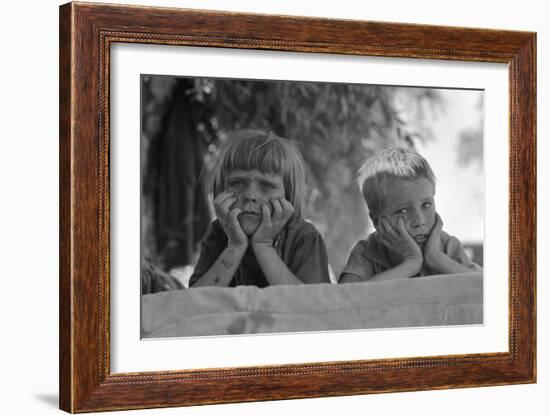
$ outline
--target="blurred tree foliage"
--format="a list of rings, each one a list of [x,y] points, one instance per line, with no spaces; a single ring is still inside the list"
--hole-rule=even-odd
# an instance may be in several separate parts
[[[481,170],[483,166],[483,95],[480,95],[477,105],[480,114],[477,126],[464,129],[460,132],[457,150],[458,158],[458,163],[463,166],[476,165],[479,170]]]
[[[249,81],[195,78],[192,87],[185,92],[199,105],[207,109],[196,127],[197,138],[206,142],[204,160],[206,171],[217,155],[218,147],[230,131],[243,128],[253,128],[273,131],[278,135],[298,141],[305,160],[307,177],[306,214],[324,236],[329,254],[329,261],[336,275],[342,270],[352,245],[367,234],[369,225],[365,207],[356,183],[356,172],[365,159],[381,149],[393,146],[414,147],[418,140],[431,139],[430,118],[443,103],[435,89],[349,84],[273,81]],[[171,83],[177,83],[173,78],[162,77],[163,95],[168,97]]]

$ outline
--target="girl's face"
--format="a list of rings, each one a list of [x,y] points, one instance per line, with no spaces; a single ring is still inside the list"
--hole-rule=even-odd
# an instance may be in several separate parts
[[[237,200],[231,208],[239,208],[243,211],[239,216],[239,221],[242,228],[246,235],[250,236],[256,231],[260,224],[262,219],[261,208],[262,204],[266,204],[271,212],[272,207],[269,201],[273,199],[285,198],[285,191],[283,179],[280,174],[263,173],[257,170],[233,170],[225,177],[224,190],[234,194]]]
[[[385,191],[383,203],[383,208],[374,222],[375,227],[379,232],[381,229],[381,220],[384,216],[396,230],[398,226],[398,219],[403,218],[406,230],[412,238],[416,241],[418,245],[423,246],[427,239],[435,223],[435,216],[436,212],[434,199],[435,187],[431,181],[425,178],[419,178],[414,180],[394,179],[388,182],[388,187]]]

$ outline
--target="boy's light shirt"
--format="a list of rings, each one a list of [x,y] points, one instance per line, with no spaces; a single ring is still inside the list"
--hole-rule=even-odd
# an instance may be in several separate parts
[[[365,240],[361,240],[356,243],[351,252],[346,266],[340,275],[348,274],[352,274],[366,281],[375,275],[390,269],[399,264],[392,262],[391,254],[385,246],[379,241],[377,232],[373,232]],[[480,266],[472,262],[465,252],[461,243],[455,238],[445,232],[441,232],[441,247],[443,252],[451,258],[459,263],[475,270],[481,270]],[[430,269],[424,265],[417,276],[433,275]]]

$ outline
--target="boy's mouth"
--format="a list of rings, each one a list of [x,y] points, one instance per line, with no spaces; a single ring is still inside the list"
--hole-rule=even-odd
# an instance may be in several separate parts
[[[428,238],[428,235],[416,235],[415,237],[414,235],[414,239],[417,243],[421,244],[426,242]]]

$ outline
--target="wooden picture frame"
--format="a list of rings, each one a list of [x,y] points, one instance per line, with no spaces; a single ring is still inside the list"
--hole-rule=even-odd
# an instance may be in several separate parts
[[[83,412],[328,396],[527,383],[536,382],[536,33],[312,18],[97,4],[69,3],[60,8],[60,408],[69,412]],[[109,96],[110,46],[118,42],[285,51],[504,63],[509,65],[509,166],[509,352],[411,358],[313,363],[136,373],[110,373],[110,231]]]

